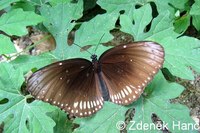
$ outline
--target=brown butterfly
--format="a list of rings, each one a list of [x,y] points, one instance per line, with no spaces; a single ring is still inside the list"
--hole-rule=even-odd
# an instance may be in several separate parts
[[[95,113],[103,107],[104,101],[108,100],[117,104],[122,105],[127,105],[138,99],[147,85],[153,78],[162,66],[164,61],[164,50],[162,46],[154,42],[143,41],[145,42],[136,42],[129,44],[119,45],[110,49],[105,51],[98,60],[96,55],[91,55],[92,61],[81,58],[70,59],[57,62],[44,67],[35,72],[28,80],[27,89],[36,99],[39,99],[57,106],[67,112],[71,115],[80,117],[84,117],[89,116]]]

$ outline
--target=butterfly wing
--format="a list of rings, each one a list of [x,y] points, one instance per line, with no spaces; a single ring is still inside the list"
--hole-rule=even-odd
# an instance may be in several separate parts
[[[97,77],[98,76],[94,73],[92,64],[90,61],[83,59],[70,59],[51,64],[39,70],[32,75],[29,79],[27,85],[27,90],[37,99],[42,100],[57,106],[62,109],[68,112],[69,114],[80,117],[84,117],[93,114],[102,108],[103,103],[103,99],[100,92],[98,88],[99,87]]]
[[[104,81],[108,89],[110,96],[110,100],[115,103],[125,105],[127,105],[138,99],[147,85],[153,78],[153,77],[158,71],[161,68],[164,61],[164,51],[162,47],[158,44],[154,42],[135,42],[135,43],[124,45],[119,45],[107,51],[101,56],[99,61],[101,65],[102,72],[101,73]]]

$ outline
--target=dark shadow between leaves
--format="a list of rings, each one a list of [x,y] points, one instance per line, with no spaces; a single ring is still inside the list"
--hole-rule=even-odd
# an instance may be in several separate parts
[[[152,122],[154,123],[158,130],[162,131],[164,133],[172,133],[166,128],[168,127],[165,127],[163,122],[157,115],[153,113],[151,117]]]

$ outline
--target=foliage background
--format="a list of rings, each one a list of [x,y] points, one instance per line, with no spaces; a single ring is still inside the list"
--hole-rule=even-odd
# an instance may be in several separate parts
[[[195,71],[200,72],[200,42],[197,38],[184,35],[189,26],[194,26],[198,32],[200,29],[200,0],[191,1],[187,0],[167,0],[164,2],[161,0],[102,0],[95,1],[81,0],[76,1],[64,0],[0,0],[0,9],[5,11],[0,18],[0,30],[5,34],[0,34],[0,54],[9,58],[9,54],[17,52],[10,37],[15,36],[20,37],[28,33],[26,26],[33,26],[40,27],[36,24],[43,24],[44,27],[39,29],[49,31],[55,39],[57,45],[55,50],[41,54],[37,56],[27,55],[19,55],[15,60],[0,62],[0,123],[3,123],[4,133],[26,133],[30,132],[45,133],[49,133],[76,132],[80,133],[91,132],[119,132],[115,125],[119,121],[125,121],[125,114],[128,109],[135,108],[135,114],[133,119],[137,124],[141,121],[144,123],[152,123],[151,115],[154,113],[163,121],[168,123],[169,130],[176,133],[183,132],[177,128],[173,128],[172,122],[189,123],[194,123],[189,114],[189,109],[185,106],[178,103],[170,103],[170,99],[177,98],[185,88],[174,82],[167,81],[160,71],[150,85],[145,89],[146,95],[141,96],[139,100],[128,106],[121,106],[108,102],[105,103],[104,108],[95,115],[88,118],[75,118],[75,120],[68,120],[65,113],[55,107],[40,101],[29,102],[30,95],[22,93],[21,88],[23,88],[25,80],[24,75],[33,68],[40,68],[56,60],[60,60],[79,57],[90,59],[90,55],[86,52],[80,52],[80,48],[74,45],[70,46],[67,45],[67,36],[72,29],[76,29],[74,42],[82,47],[90,44],[93,46],[97,45],[103,34],[105,34],[100,43],[106,43],[114,38],[110,31],[116,29],[129,34],[133,36],[134,41],[148,40],[158,42],[164,47],[166,56],[164,66],[173,75],[184,79],[193,80],[194,76],[189,66]],[[91,9],[97,4],[105,12],[94,15],[88,19],[80,21],[86,11]],[[100,46],[95,54],[100,55],[109,47]],[[127,127],[127,132],[134,132],[128,128],[132,125],[128,124]],[[190,129],[184,132],[198,132]],[[153,129],[151,132],[162,132]],[[92,47],[88,50],[93,51],[94,47]],[[142,130],[137,132],[150,132]]]

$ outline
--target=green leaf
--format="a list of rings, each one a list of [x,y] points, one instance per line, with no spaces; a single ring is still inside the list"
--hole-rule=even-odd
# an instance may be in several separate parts
[[[0,82],[0,86],[2,88],[0,88],[1,90],[5,90],[6,91],[8,89],[12,90],[10,91],[18,92],[21,85],[24,81],[23,74],[20,70],[17,70],[13,69],[13,66],[7,63],[0,63],[0,73],[1,71],[0,80],[1,78]]]
[[[75,32],[75,43],[81,45],[79,46],[92,45],[97,45],[100,40],[102,44],[103,43],[111,40],[114,37],[110,34],[110,30],[114,29],[115,25],[116,22],[119,15],[120,14],[112,13],[110,14],[106,14],[98,15],[89,21],[82,24],[79,29]]]
[[[93,47],[88,50],[93,54],[96,47],[98,47],[96,53],[94,53],[100,56],[103,52],[109,48],[98,44],[100,43],[104,43],[109,41],[113,39],[113,35],[110,34],[110,32],[113,28],[114,29],[116,21],[117,21],[119,14],[114,13],[108,14],[99,15],[95,17],[89,21],[82,24],[79,29],[75,32],[75,38],[74,42],[79,45],[81,46],[92,45]]]
[[[190,24],[190,15],[189,14],[185,14],[185,15],[177,19],[174,24],[175,30],[177,33],[184,33],[186,31]]]
[[[1,41],[0,46],[0,55],[3,54],[8,54],[16,52],[16,50],[13,44],[10,39],[11,38],[6,37],[8,36],[0,35],[0,43]]]
[[[190,12],[191,17],[192,15],[192,23],[197,30],[200,31],[200,0],[195,0],[195,2],[192,6]]]
[[[10,35],[15,35],[20,36],[24,35],[28,33],[26,27],[26,26],[35,25],[38,23],[43,21],[43,19],[42,17],[38,15],[33,12],[29,11],[24,11],[21,9],[15,9],[13,10],[3,14],[0,19],[0,30],[4,31],[5,32]]]
[[[33,11],[34,13],[35,9],[35,5],[31,2],[27,1],[18,1],[20,2],[16,2],[12,7],[12,9],[22,8],[24,12],[25,11]]]
[[[184,36],[175,40],[170,37],[166,37],[159,43],[163,44],[165,51],[166,55],[165,56],[165,60],[164,67],[168,68],[170,71],[170,72],[179,77],[186,79],[194,80],[194,77],[192,72],[188,66],[190,66],[195,70],[198,72],[200,72],[200,68],[197,66],[200,66],[200,41],[197,39],[189,37]]]
[[[142,129],[138,130],[137,127],[140,123],[145,124],[145,123],[148,125],[153,124],[151,117],[153,113],[157,115],[163,122],[168,124],[167,127],[171,132],[181,133],[184,132],[177,127],[178,126],[173,126],[173,123],[178,124],[179,121],[181,125],[182,124],[186,123],[191,124],[195,124],[195,123],[192,119],[189,114],[189,110],[187,107],[180,104],[171,104],[168,100],[174,98],[180,95],[180,94],[184,89],[182,86],[175,83],[168,83],[165,79],[161,73],[158,73],[151,84],[147,87],[145,91],[148,92],[147,96],[142,96],[138,101],[134,102],[132,106],[135,108],[135,114],[132,122],[128,125],[127,130],[130,132],[135,132],[136,129],[138,133],[142,132],[142,133],[151,131],[151,133],[156,133],[159,131],[155,128],[149,128],[146,130],[144,130],[144,125]],[[198,132],[188,128],[187,132],[194,132],[192,133]]]
[[[144,38],[143,34],[146,27],[150,22],[152,18],[151,13],[152,15],[152,11],[151,8],[149,4],[147,4],[139,9],[136,9],[132,12],[135,12],[131,15],[133,16],[122,15],[120,16],[120,20],[121,30],[132,35],[133,35],[135,40],[142,40],[139,38]],[[134,25],[133,25],[132,21],[134,21]],[[133,19],[135,20],[132,20]]]
[[[76,20],[82,16],[83,6],[83,1],[81,0],[77,2],[79,3],[62,2],[54,6],[51,6],[43,5],[41,9],[41,13],[46,19],[46,21],[44,23],[45,27],[49,30],[54,37],[56,41],[57,46],[54,52],[55,56],[60,59],[64,59],[66,58],[65,53],[70,49],[68,45],[67,47],[67,38],[68,34],[72,29],[75,25],[75,23],[71,21]]]
[[[59,109],[56,110],[50,113],[48,113],[48,117],[49,116],[53,119],[56,124],[56,126],[54,128],[54,133],[72,133],[72,125],[73,127],[72,121],[68,120],[67,119],[67,114],[63,111],[62,111]]]
[[[175,38],[179,35],[178,34],[174,32],[174,30],[173,23],[169,17],[169,12],[167,11],[160,13],[154,20],[151,14],[152,10],[149,4],[147,4],[138,9],[134,9],[133,14],[132,16],[122,15],[120,17],[120,22],[121,28],[120,30],[130,34],[133,35],[134,39],[134,40],[138,41],[145,40],[157,41],[162,40],[164,36],[171,36]],[[152,21],[150,30],[146,32],[147,25],[150,24],[151,20]],[[134,20],[134,24],[132,23]]]
[[[0,10],[1,10],[9,6],[10,6],[11,3],[16,2],[21,0],[1,0],[0,3]]]
[[[148,40],[157,42],[163,45],[164,46],[165,54],[166,54],[164,67],[167,67],[173,75],[186,79],[190,79],[190,80],[194,79],[194,76],[192,72],[188,67],[191,66],[196,70],[199,72],[199,68],[196,67],[199,65],[199,60],[196,56],[200,54],[197,50],[195,54],[193,54],[194,52],[193,48],[195,47],[199,47],[200,44],[196,39],[192,38],[187,39],[187,37],[176,38],[180,35],[174,32],[173,22],[170,20],[169,16],[169,12],[164,12],[160,14],[155,18],[152,21],[151,26],[149,31],[145,32],[147,25],[150,21],[151,19],[147,17],[151,14],[151,11],[149,5],[145,5],[145,6],[135,10],[133,16],[133,17],[125,15],[122,15],[120,18],[121,30],[130,34],[134,36],[134,40],[139,41],[144,40]],[[149,14],[143,12],[150,12]],[[134,20],[134,24],[132,24],[133,19]],[[148,19],[143,19],[143,18],[147,18]]]
[[[40,6],[45,4],[46,3],[50,2],[48,1],[53,1],[51,0],[31,0],[31,3],[34,5]]]
[[[197,30],[200,31],[200,15],[196,15],[192,16],[192,23]]]
[[[195,2],[192,6],[190,12],[191,15],[200,15],[200,0],[195,0]]]
[[[113,133],[118,132],[118,130],[115,125],[119,121],[124,121],[125,117],[125,113],[128,109],[128,107],[117,105],[109,102],[105,102],[104,105],[103,109],[102,109],[95,115],[91,117],[85,118],[76,118],[74,122],[80,125],[80,127],[76,129],[75,129],[74,133],[86,133],[84,132],[93,133]]]
[[[170,18],[174,18],[175,8],[181,10],[183,10],[185,8],[185,4],[189,1],[187,0],[165,0],[165,2],[164,2],[161,0],[128,0],[99,0],[97,3],[104,9],[109,13],[113,12],[118,13],[121,11],[125,11],[126,16],[127,15],[130,15],[134,12],[132,12],[136,5],[139,6],[143,6],[149,3],[150,2],[154,2],[157,8],[158,12],[158,13],[162,13],[164,11],[169,11],[170,13]],[[146,11],[145,13],[147,13]]]
[[[0,123],[4,121],[5,123],[6,121],[4,128],[5,133],[15,132],[16,133],[21,133],[36,132],[45,133],[50,132],[48,133],[53,133],[53,128],[55,124],[52,119],[51,119],[47,116],[46,115],[47,112],[51,112],[55,109],[51,106],[42,102],[35,101],[31,103],[30,104],[26,102],[26,97],[23,96],[20,91],[20,87],[24,80],[22,72],[18,68],[17,70],[13,68],[13,66],[7,63],[1,63],[0,66],[0,71],[3,72],[0,76],[0,100],[7,99],[8,101],[0,104]]]
[[[45,66],[46,65],[50,64],[56,61],[57,61],[55,57],[51,54],[49,53],[45,53],[37,56],[23,55],[18,56],[15,60],[11,61],[11,64],[15,67],[13,68],[20,69],[25,73],[29,71],[33,68],[38,68],[38,69]]]

